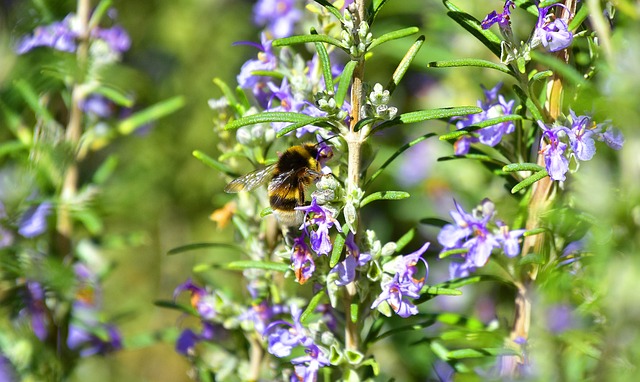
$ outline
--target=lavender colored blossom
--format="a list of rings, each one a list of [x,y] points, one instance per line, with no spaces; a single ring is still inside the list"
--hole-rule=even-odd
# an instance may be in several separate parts
[[[345,260],[337,264],[330,272],[338,274],[338,279],[334,281],[338,286],[343,286],[348,284],[355,280],[355,274],[356,268],[366,265],[372,258],[370,254],[366,253],[361,253],[354,240],[354,235],[349,231],[345,244],[347,254]]]
[[[254,75],[254,71],[272,71],[276,69],[278,61],[272,50],[272,43],[263,32],[260,44],[242,42],[237,44],[247,44],[255,47],[260,50],[256,59],[252,59],[245,62],[241,68],[240,72],[237,77],[237,81],[239,86],[246,89],[251,89],[254,95],[261,106],[266,107],[269,99],[269,85],[270,79],[266,77]]]
[[[20,220],[19,224],[18,233],[26,238],[33,238],[42,234],[47,230],[47,216],[51,213],[52,205],[50,202],[44,202],[40,204],[32,207],[27,210]]]
[[[4,354],[0,353],[0,381],[7,382],[18,381],[18,380],[15,368],[10,361]]]
[[[310,344],[305,350],[306,355],[304,356],[297,357],[291,360],[291,362],[295,367],[294,369],[297,379],[292,376],[292,380],[299,381],[312,382],[317,380],[317,373],[319,368],[330,365],[330,363],[328,358],[324,351],[314,344]]]
[[[72,322],[69,326],[69,333],[67,339],[67,345],[70,349],[78,351],[81,357],[87,357],[95,355],[104,355],[122,349],[122,343],[121,335],[115,326],[104,324],[97,324],[92,327],[88,327]]]
[[[45,300],[45,292],[41,283],[30,280],[26,282],[25,289],[24,302],[25,308],[22,309],[19,314],[21,317],[25,317],[30,320],[32,329],[37,337],[43,342],[48,336],[48,321]]]
[[[182,331],[180,335],[176,341],[175,349],[178,353],[186,356],[192,351],[198,342],[205,341],[213,340],[215,336],[216,332],[216,327],[210,322],[202,321],[202,329],[201,333],[197,333],[190,329],[186,329]]]
[[[191,279],[189,279],[176,287],[174,291],[174,299],[176,299],[179,294],[185,291],[189,291],[191,295],[190,303],[199,313],[202,319],[210,320],[216,317],[217,313],[215,305],[215,300],[216,298],[214,294],[204,288],[200,287],[193,283]]]
[[[497,13],[495,10],[490,13],[481,21],[481,26],[484,30],[489,29],[493,25],[497,23],[501,29],[510,28],[510,17],[511,9],[515,8],[515,4],[513,0],[506,0],[503,9],[503,13]]]
[[[16,49],[16,54],[24,54],[38,47],[49,47],[59,51],[72,52],[76,51],[76,39],[78,36],[78,32],[72,29],[72,21],[75,15],[70,13],[66,18],[59,22],[55,22],[46,26],[40,26],[35,29],[32,35],[23,37],[17,44]]]
[[[96,94],[92,94],[81,101],[79,106],[84,112],[89,114],[94,115],[100,118],[106,118],[110,117],[113,113],[114,109],[114,105],[112,101],[101,95]]]
[[[557,6],[561,6],[567,8],[562,4],[556,4],[538,9],[538,19],[533,37],[533,46],[539,41],[549,52],[556,52],[571,46],[573,39],[573,35],[568,29],[567,21],[555,17],[555,15],[549,13],[550,8]]]
[[[314,196],[309,206],[296,207],[296,210],[304,211],[305,215],[305,219],[300,229],[305,229],[309,235],[312,249],[319,255],[328,254],[332,249],[332,244],[329,235],[329,229],[334,226],[339,232],[343,232],[340,224],[337,220],[333,218],[333,213],[325,207],[317,204],[316,198]],[[315,227],[315,230],[308,232],[309,227]]]
[[[258,304],[254,304],[238,317],[241,320],[247,320],[252,322],[255,330],[261,335],[265,335],[265,333],[267,326],[275,315],[283,313],[285,309],[281,304],[270,305],[265,299]]]
[[[461,117],[456,117],[452,118],[451,122],[456,122],[456,128],[459,130],[478,123],[512,113],[515,102],[515,99],[507,102],[503,96],[498,94],[503,83],[499,83],[493,88],[488,90],[483,87],[485,95],[485,101],[479,100],[477,104],[483,111],[479,113]],[[454,150],[456,155],[464,155],[468,153],[471,144],[479,142],[492,147],[498,144],[501,140],[503,135],[510,134],[515,131],[515,124],[511,121],[507,121],[483,128],[477,131],[477,135],[466,135],[461,137],[454,144]]]
[[[592,122],[590,116],[578,116],[570,109],[571,121],[572,127],[566,131],[570,142],[571,147],[577,158],[582,161],[591,160],[596,151],[594,137],[596,131],[591,128]]]
[[[424,285],[426,277],[428,276],[428,264],[421,256],[428,248],[430,243],[425,243],[420,249],[410,254],[403,256],[398,262],[396,266],[396,272],[391,280],[383,283],[381,293],[371,305],[371,309],[375,309],[381,302],[386,302],[393,310],[397,314],[401,317],[405,318],[418,313],[418,308],[409,300],[420,297],[420,291]],[[420,262],[424,263],[426,269],[424,277],[417,279],[414,277],[417,272],[417,264]]]
[[[302,16],[302,12],[296,8],[298,2],[294,0],[259,0],[254,7],[254,20],[257,25],[266,26],[267,30],[271,33],[274,38],[279,38],[288,37],[292,35],[295,24]]]
[[[604,128],[606,128],[605,132],[597,135],[598,140],[603,141],[610,147],[615,150],[620,150],[624,143],[624,137],[621,131],[611,126],[609,122],[603,122],[605,123],[598,124],[597,128],[599,132]]]
[[[312,276],[315,269],[315,264],[313,257],[309,248],[305,242],[306,235],[303,235],[294,239],[292,250],[291,261],[296,279],[300,284],[304,284]]]
[[[265,333],[270,333],[268,336],[268,352],[279,358],[286,357],[290,355],[293,348],[299,345],[308,346],[312,344],[313,340],[307,335],[307,331],[300,321],[300,317],[303,311],[298,307],[292,304],[291,309],[292,323],[282,320],[278,320],[273,322],[265,329]]]
[[[454,200],[456,210],[450,212],[455,224],[448,224],[444,226],[438,236],[438,240],[443,247],[443,252],[451,250],[462,249],[467,251],[456,257],[463,262],[455,261],[451,263],[449,269],[451,278],[465,277],[478,268],[485,265],[494,249],[501,248],[508,257],[513,257],[521,253],[518,241],[525,231],[521,229],[510,231],[506,225],[500,221],[492,222],[495,215],[495,206],[490,200],[486,199],[480,205],[469,214]]]
[[[574,310],[571,306],[564,304],[557,304],[549,307],[546,312],[546,323],[550,332],[554,334],[560,334],[576,326],[576,319]]]
[[[566,127],[553,125],[550,129],[540,121],[538,121],[539,126],[543,129],[543,141],[546,137],[548,141],[548,145],[541,141],[541,145],[542,149],[539,151],[544,154],[545,166],[551,179],[555,180],[564,181],[566,172],[568,171],[569,161],[565,155],[565,151],[568,145],[560,141],[560,134],[566,134]]]
[[[129,49],[131,45],[131,40],[126,30],[118,25],[110,28],[96,28],[92,30],[92,37],[102,40],[107,43],[111,50],[116,53],[123,53]]]

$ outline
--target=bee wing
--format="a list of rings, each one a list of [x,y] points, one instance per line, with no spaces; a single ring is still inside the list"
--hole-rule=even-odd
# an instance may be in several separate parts
[[[262,169],[258,169],[232,181],[225,187],[224,191],[228,193],[236,193],[242,191],[249,191],[269,181],[274,174],[277,168],[275,163]]]

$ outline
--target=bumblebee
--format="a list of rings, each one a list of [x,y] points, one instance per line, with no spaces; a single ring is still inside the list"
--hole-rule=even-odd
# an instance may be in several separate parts
[[[252,190],[268,181],[268,194],[270,205],[279,223],[285,227],[301,225],[304,213],[294,208],[305,204],[305,191],[307,187],[318,180],[322,175],[321,168],[324,162],[332,156],[331,150],[316,144],[307,143],[300,145],[292,146],[282,153],[277,162],[265,168],[254,171],[232,181],[223,190],[228,193],[233,193]]]

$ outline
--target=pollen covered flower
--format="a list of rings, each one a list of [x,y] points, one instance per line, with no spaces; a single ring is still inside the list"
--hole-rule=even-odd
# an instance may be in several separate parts
[[[292,248],[291,263],[294,269],[295,276],[298,283],[303,284],[312,276],[315,269],[315,264],[313,257],[309,248],[305,242],[306,235],[303,235],[294,239],[293,247]]]
[[[305,215],[304,222],[300,228],[309,231],[309,227],[316,227],[309,234],[312,249],[319,255],[328,254],[332,249],[332,244],[329,235],[329,229],[334,226],[339,232],[343,232],[340,223],[333,217],[333,213],[327,208],[318,204],[314,196],[309,206],[296,207],[296,210],[304,211]]]

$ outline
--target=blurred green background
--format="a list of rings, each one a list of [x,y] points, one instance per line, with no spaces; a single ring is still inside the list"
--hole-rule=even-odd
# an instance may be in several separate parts
[[[241,64],[256,54],[254,48],[231,45],[238,40],[259,40],[259,29],[250,23],[253,1],[193,0],[112,1],[120,22],[132,37],[132,46],[123,63],[138,70],[138,103],[149,104],[178,95],[185,96],[186,107],[159,122],[145,135],[126,137],[88,159],[87,170],[113,152],[119,157],[119,167],[106,187],[103,199],[107,231],[120,239],[110,242],[107,256],[117,266],[104,285],[107,314],[117,317],[124,338],[137,338],[142,334],[182,324],[178,313],[153,306],[154,300],[171,298],[174,287],[193,274],[192,267],[199,262],[222,262],[228,253],[203,250],[167,257],[169,249],[194,242],[229,240],[233,235],[231,228],[219,229],[208,216],[231,198],[221,192],[226,180],[190,155],[196,149],[216,157],[212,113],[206,100],[222,96],[211,80],[217,76],[233,86]],[[569,187],[575,194],[574,203],[592,213],[601,224],[592,237],[598,250],[589,275],[594,298],[593,309],[610,318],[607,351],[625,350],[638,355],[638,298],[633,292],[640,277],[637,234],[640,223],[640,173],[639,92],[640,32],[636,18],[629,17],[618,26],[611,40],[618,61],[601,78],[600,86],[610,94],[598,107],[615,111],[611,117],[628,139],[619,154],[599,145],[595,160],[584,164]],[[427,62],[441,59],[473,57],[495,60],[490,52],[448,18],[440,1],[391,1],[372,30],[376,35],[402,26],[417,25],[427,39],[405,86],[397,91],[391,103],[403,112],[432,107],[474,105],[482,96],[481,83],[490,88],[505,78],[496,72],[478,69],[427,69]],[[383,240],[394,240],[424,217],[448,218],[452,195],[469,209],[485,197],[493,198],[505,220],[515,210],[517,201],[509,196],[502,183],[478,164],[467,161],[435,162],[438,157],[452,154],[450,144],[430,140],[411,150],[421,150],[415,160],[424,162],[425,179],[408,185],[413,198],[364,213],[367,222]],[[187,381],[188,362],[173,351],[173,343],[159,342],[153,345],[126,349],[108,357],[87,359],[76,371],[76,381]],[[37,24],[38,10],[44,4],[61,19],[75,8],[75,2],[62,0],[3,1],[0,19],[0,84],[15,80],[11,75],[15,61],[10,50],[16,39]],[[386,83],[395,66],[413,40],[409,39],[381,46],[367,66],[368,81]],[[384,159],[400,144],[431,131],[446,132],[445,123],[432,122],[426,125],[412,126],[405,131],[378,137],[379,161]],[[479,18],[503,5],[500,1],[485,2],[458,0],[457,5]],[[231,290],[240,290],[240,280],[233,274],[203,272],[199,277]],[[388,183],[402,182],[402,162],[398,161],[373,186],[389,188]],[[447,262],[437,262],[435,252],[429,254],[433,268],[429,283],[447,279]],[[514,26],[522,16],[523,24],[515,28],[525,39],[535,20],[516,11]],[[473,312],[477,294],[464,290],[468,295],[453,303]],[[435,241],[436,230],[420,225],[421,239]],[[435,301],[428,310],[436,311],[446,304]],[[541,365],[549,361],[540,353]],[[506,98],[513,98],[505,84]],[[533,330],[545,330],[538,323]]]

